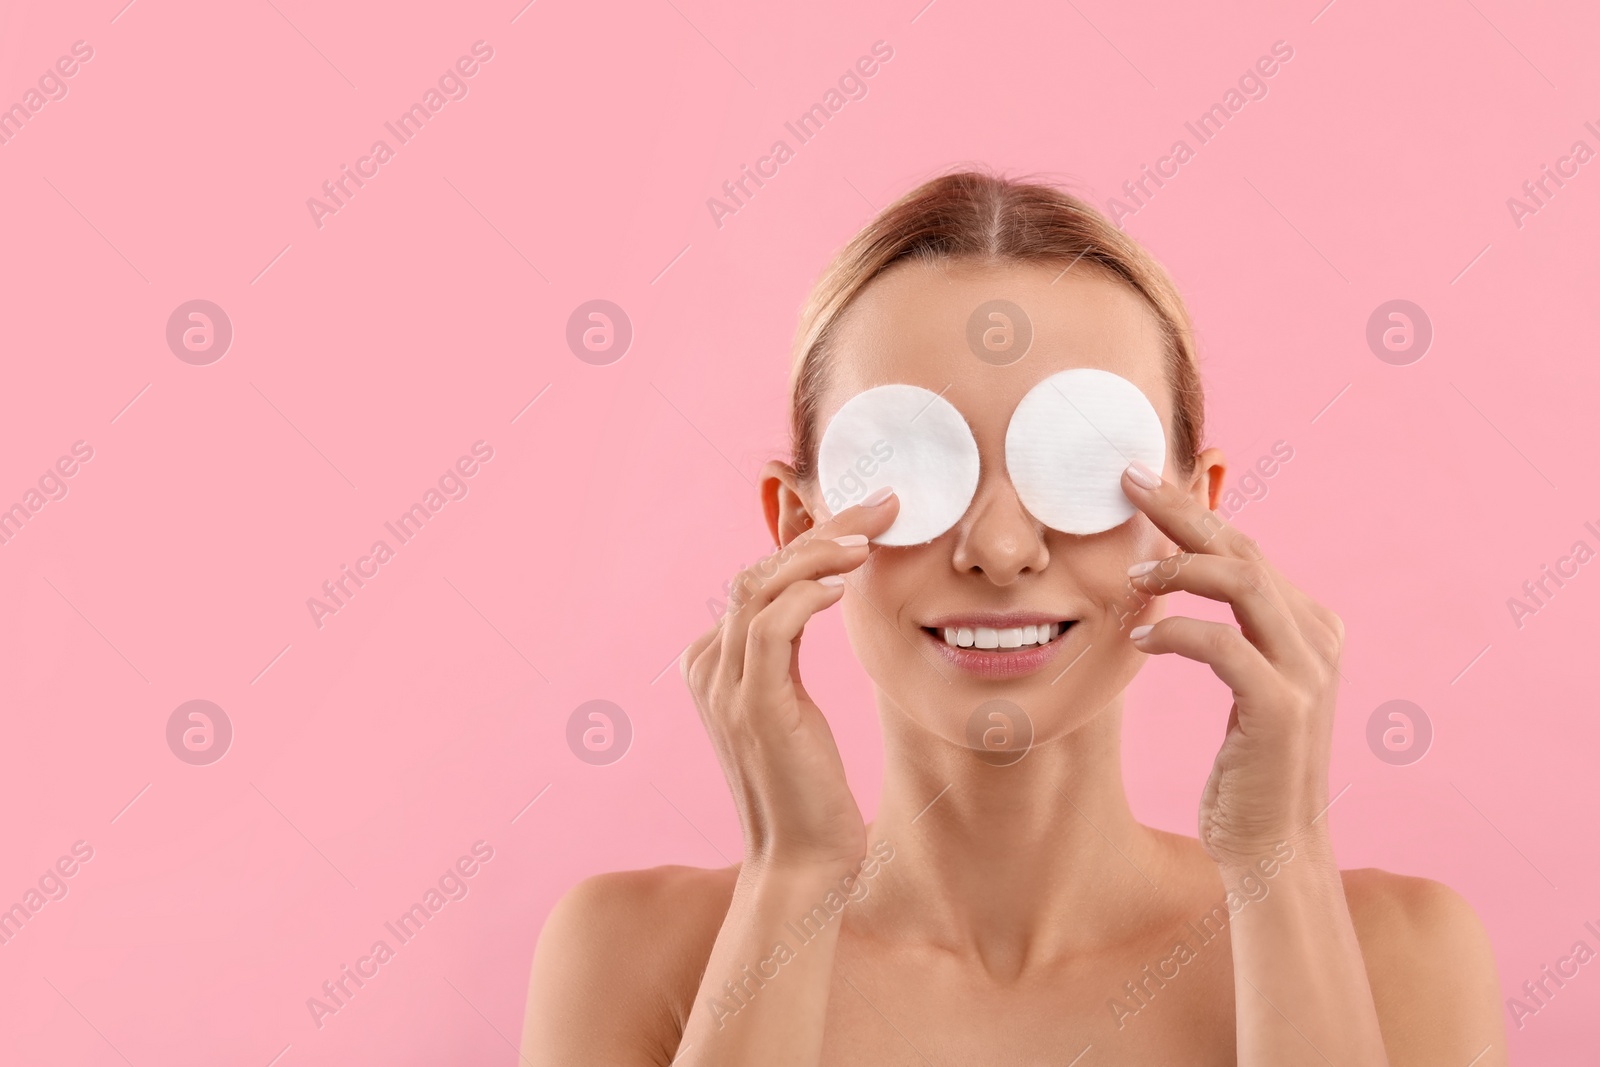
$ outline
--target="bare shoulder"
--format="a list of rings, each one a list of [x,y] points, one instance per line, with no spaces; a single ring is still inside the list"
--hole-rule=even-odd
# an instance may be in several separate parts
[[[1444,1063],[1463,1050],[1462,1064],[1472,1060],[1479,1067],[1493,1067],[1506,1063],[1506,1040],[1497,970],[1488,934],[1472,906],[1458,893],[1439,882],[1370,868],[1341,871],[1346,900],[1365,963],[1390,1061],[1395,1065]]]
[[[713,940],[728,910],[737,877],[736,868],[707,869],[682,866],[663,866],[649,869],[599,874],[579,883],[559,900],[549,915],[539,944],[542,950],[547,940],[558,944],[574,936],[586,949],[637,945],[639,937],[647,937],[658,958],[696,949],[704,933]],[[637,962],[617,958],[613,962],[630,968]],[[703,946],[709,954],[710,940]]]
[[[523,1037],[524,1061],[535,1065],[604,1062],[625,1066],[669,1063],[732,896],[738,872],[733,867],[713,870],[665,865],[651,869],[603,874],[588,878],[566,893],[553,907],[542,930],[534,958]]]

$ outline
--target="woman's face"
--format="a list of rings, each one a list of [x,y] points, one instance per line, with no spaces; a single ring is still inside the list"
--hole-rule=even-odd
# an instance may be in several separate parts
[[[847,400],[866,389],[893,382],[916,385],[941,395],[965,416],[980,450],[981,474],[972,504],[957,525],[930,543],[906,547],[875,546],[842,598],[846,626],[856,654],[885,697],[916,723],[953,742],[995,749],[981,737],[995,723],[1008,730],[1031,730],[1031,737],[1002,739],[1036,744],[1072,731],[1106,707],[1133,678],[1144,656],[1127,639],[1130,628],[1159,618],[1159,606],[1131,588],[1126,571],[1135,562],[1167,556],[1177,549],[1142,513],[1103,533],[1078,537],[1044,527],[1024,509],[1006,472],[1004,446],[1009,419],[1024,395],[1044,378],[1066,369],[1098,367],[1136,384],[1161,416],[1169,447],[1163,477],[1181,480],[1173,445],[1173,400],[1164,370],[1164,347],[1157,319],[1141,298],[1124,285],[1082,268],[1063,272],[1056,265],[956,263],[934,265],[906,262],[883,274],[864,291],[836,325],[828,387],[819,405],[819,431]],[[979,358],[968,344],[968,319],[980,303],[1006,299],[1023,308],[1033,326],[1033,342],[1021,360],[1004,366]],[[1035,643],[1014,649],[971,650],[948,645],[943,630],[1025,628],[1032,624]],[[1208,476],[1220,457],[1208,449],[1189,482],[1198,500],[1209,507]],[[829,516],[815,481],[798,488],[809,518]],[[1059,632],[1047,644],[1036,642],[1040,623]]]

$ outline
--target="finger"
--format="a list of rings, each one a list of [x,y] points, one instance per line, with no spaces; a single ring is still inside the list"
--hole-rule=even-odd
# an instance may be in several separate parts
[[[808,537],[796,540],[735,576],[730,586],[730,598],[724,626],[733,625],[741,635],[750,618],[769,605],[792,581],[851,571],[866,560],[869,549],[867,536],[863,534],[842,534],[836,537]]]
[[[1237,695],[1261,694],[1277,673],[1257,648],[1248,641],[1239,630],[1226,624],[1174,615],[1149,626],[1136,627],[1130,634],[1135,647],[1150,654],[1174,653],[1209,665],[1217,676]]]
[[[899,506],[891,494],[872,504],[863,502],[797,538],[761,562],[739,573],[731,585],[729,608],[721,627],[721,665],[735,679],[742,670],[749,623],[793,582],[840,574],[858,567],[868,557],[870,537],[887,529]]]
[[[1134,462],[1123,472],[1123,491],[1130,501],[1150,518],[1179,547],[1198,554],[1229,557],[1261,563],[1305,644],[1335,672],[1343,637],[1343,625],[1339,618],[1296,587],[1266,558],[1258,543],[1195,501],[1179,487],[1165,481],[1142,465]],[[1153,487],[1145,483],[1153,479]]]
[[[900,504],[898,497],[890,487],[882,487],[866,497],[862,502],[825,519],[808,531],[808,535],[830,537],[853,533],[864,533],[870,538],[878,536],[886,531],[898,515]]]
[[[1277,583],[1264,565],[1230,557],[1183,553],[1160,560],[1145,561],[1130,567],[1128,573],[1135,587],[1155,594],[1182,591],[1229,604],[1244,636],[1274,663],[1288,665],[1303,663],[1311,653],[1309,642]]]
[[[778,692],[797,679],[793,668],[794,654],[805,625],[813,615],[837,602],[843,594],[844,582],[840,578],[837,585],[815,580],[798,581],[791,584],[752,620],[748,629],[744,674],[744,683],[748,691],[768,695]]]
[[[679,658],[680,673],[686,683],[691,680],[691,673],[696,663],[709,650],[715,650],[717,636],[721,623],[720,616],[717,623],[698,637],[685,648]]]
[[[1295,629],[1312,658],[1332,673],[1339,673],[1338,665],[1343,643],[1343,623],[1335,614],[1280,575],[1275,585],[1287,605]]]
[[[1280,575],[1276,585],[1289,605],[1302,636],[1323,661],[1336,671],[1344,637],[1344,624],[1338,615],[1300,588]]]
[[[1343,641],[1343,624],[1339,617],[1296,586],[1265,560],[1255,563],[1222,556],[1183,554],[1134,566],[1151,568],[1139,576],[1130,568],[1130,579],[1135,586],[1158,594],[1180,589],[1230,603],[1244,633],[1272,662],[1286,667],[1315,662],[1336,674]],[[1222,596],[1206,586],[1222,586]]]
[[[721,645],[719,638],[720,620],[719,625],[712,628],[695,640],[684,652],[680,658],[680,669],[691,699],[702,722],[709,728],[711,724],[710,711],[714,704],[711,691],[718,667]]]
[[[1213,511],[1203,507],[1177,485],[1166,481],[1143,465],[1136,463],[1125,469],[1122,478],[1123,491],[1131,503],[1150,518],[1157,527],[1182,550],[1198,554],[1224,555],[1264,562],[1264,555],[1256,542],[1229,524]],[[1154,486],[1145,484],[1152,479]]]
[[[737,606],[746,606],[746,593],[756,594],[748,600],[758,611],[782,590],[773,588],[763,600],[759,592],[775,577],[778,566],[805,550],[812,542],[843,540],[851,548],[861,547],[888,529],[898,515],[899,501],[891,489],[885,487],[872,493],[861,503],[839,513],[792,538],[766,559],[737,576],[730,590],[730,612]]]

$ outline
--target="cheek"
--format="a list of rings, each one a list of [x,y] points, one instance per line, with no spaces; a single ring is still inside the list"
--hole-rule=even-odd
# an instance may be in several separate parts
[[[1150,550],[1160,545],[1160,534],[1147,526],[1144,534],[1123,527],[1094,539],[1095,545],[1082,544],[1072,559],[1071,584],[1085,608],[1078,639],[1089,646],[1082,661],[1053,690],[1070,690],[1061,698],[1074,707],[1098,707],[1111,699],[1136,675],[1144,659],[1127,636],[1132,627],[1157,622],[1165,615],[1162,599],[1134,586],[1126,572],[1131,563],[1160,556]]]
[[[1120,584],[1124,590],[1132,590],[1126,571],[1134,563],[1166,560],[1179,553],[1180,549],[1145,516],[1141,514],[1129,523],[1120,543],[1121,555],[1115,562],[1108,561],[1106,569]],[[1164,574],[1167,568],[1161,568]]]
[[[897,627],[910,624],[905,621],[908,608],[907,588],[915,588],[914,568],[904,551],[874,547],[861,567],[846,576],[849,585],[842,603],[847,627],[853,643],[860,637],[864,639],[892,634]]]
[[[895,618],[887,606],[880,607],[880,594],[869,591],[864,594],[855,587],[847,590],[839,607],[848,648],[838,653],[847,659],[853,657],[875,687],[895,701],[917,703],[914,696],[917,691],[916,670],[923,665],[910,641],[917,641],[918,635],[899,632],[885,617]]]
[[[1102,534],[1083,538],[1058,537],[1051,546],[1053,566],[1065,564],[1071,572],[1073,585],[1112,619],[1136,606],[1139,596],[1131,585],[1126,571],[1134,563],[1152,559],[1162,559],[1175,552],[1175,547],[1142,513],[1126,523]]]
[[[872,678],[887,689],[904,683],[904,672],[912,665],[928,666],[914,645],[920,636],[916,631],[913,605],[919,602],[918,591],[932,587],[936,577],[930,570],[937,565],[932,545],[909,548],[874,548],[865,564],[846,577],[849,585],[841,604],[844,624],[853,652]]]

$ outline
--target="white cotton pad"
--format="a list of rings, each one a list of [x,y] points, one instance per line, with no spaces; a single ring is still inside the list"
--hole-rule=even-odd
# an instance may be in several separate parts
[[[1130,381],[1104,370],[1082,368],[1060,372],[1043,380],[1026,394],[1012,415],[1006,438],[1006,458],[1009,475],[1022,503],[1037,520],[1054,529],[1071,534],[1091,534],[1106,531],[1130,519],[1136,511],[1121,488],[1121,473],[1134,459],[1159,472],[1164,469],[1166,445],[1161,419],[1145,395]]]
[[[980,468],[978,446],[965,419],[953,405],[929,390],[906,384],[890,384],[866,390],[847,401],[829,422],[819,446],[818,477],[826,506],[834,514],[858,503],[878,487],[889,486],[896,492],[900,507],[896,520],[873,542],[891,547],[931,542],[953,526],[967,510],[975,494]]]

